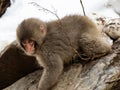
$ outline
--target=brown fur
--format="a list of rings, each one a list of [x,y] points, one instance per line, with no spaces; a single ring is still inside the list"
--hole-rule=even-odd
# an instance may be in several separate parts
[[[54,21],[50,22],[43,22],[37,19],[32,18],[24,20],[18,27],[17,30],[17,38],[19,43],[22,47],[25,52],[25,50],[23,47],[22,42],[26,39],[31,39],[31,38],[36,42],[35,51],[31,54],[37,58],[38,62],[44,69],[43,75],[42,76],[40,80],[39,87],[38,85],[39,90],[47,90],[51,87],[56,83],[58,78],[62,72],[63,70],[63,64],[65,63],[69,63],[72,59],[72,57],[76,54],[70,45],[70,42],[71,42],[74,48],[74,49],[78,50],[80,54],[84,53],[83,54],[92,59],[99,57],[108,53],[111,49],[111,45],[108,44],[106,40],[102,38],[102,34],[97,29],[94,23],[87,17],[85,16],[74,15],[70,16],[66,16],[59,21],[59,20]],[[44,35],[42,35],[42,33],[40,29],[41,25],[44,26],[44,31],[47,33]],[[68,38],[69,36],[70,41],[68,40],[67,36]]]

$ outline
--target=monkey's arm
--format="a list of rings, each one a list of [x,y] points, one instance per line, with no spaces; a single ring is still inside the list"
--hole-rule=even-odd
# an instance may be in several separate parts
[[[58,78],[62,72],[63,70],[63,62],[59,56],[54,54],[55,55],[51,55],[47,58],[50,60],[45,61],[47,60],[43,60],[47,63],[44,63],[47,65],[45,65],[43,73],[39,83],[39,87],[38,85],[39,90],[48,90],[56,83]]]

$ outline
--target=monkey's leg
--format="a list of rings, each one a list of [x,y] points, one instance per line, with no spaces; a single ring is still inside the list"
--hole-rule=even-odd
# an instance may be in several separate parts
[[[47,64],[44,68],[44,69],[41,79],[39,83],[38,89],[41,90],[49,90],[57,81],[57,80],[59,77],[63,70],[63,62],[59,56],[57,55],[51,55],[49,58],[49,60],[47,60]]]

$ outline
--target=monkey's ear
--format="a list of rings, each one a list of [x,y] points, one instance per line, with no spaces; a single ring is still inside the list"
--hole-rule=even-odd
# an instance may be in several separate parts
[[[45,29],[44,25],[40,25],[40,29],[43,36],[44,35],[45,36],[47,32],[46,27]]]

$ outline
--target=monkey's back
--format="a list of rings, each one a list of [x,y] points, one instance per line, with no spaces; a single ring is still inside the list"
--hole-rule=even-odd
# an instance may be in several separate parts
[[[50,22],[47,23],[48,34],[46,38],[46,40],[47,42],[43,44],[46,44],[42,46],[48,46],[47,51],[59,54],[65,62],[69,62],[71,60],[75,53],[73,49],[73,48],[77,50],[78,50],[79,47],[78,42],[78,36],[80,36],[82,32],[82,30],[80,29],[85,28],[82,24],[87,25],[85,24],[89,25],[88,24],[85,20],[87,19],[82,16],[74,15],[72,16],[67,16],[60,20],[60,21],[58,20]],[[91,26],[92,27],[91,23],[89,26],[89,27]],[[53,48],[48,48],[51,47]]]
[[[85,56],[96,58],[94,57],[99,57],[106,54],[111,51],[111,44],[106,40],[108,39],[104,38],[100,31],[101,30],[98,30],[94,22],[87,17],[85,16],[74,15],[72,16],[67,16],[62,19],[63,23],[64,23],[63,25],[65,25],[66,22],[67,23],[69,24],[63,27],[67,28],[65,29],[70,31],[70,33],[68,35],[71,40],[72,42],[73,40],[73,44],[76,43],[80,45],[76,45],[80,47],[76,48],[81,50],[80,53],[87,55]],[[73,38],[74,37],[76,38]]]
[[[101,33],[97,28],[94,22],[87,17],[85,16],[76,15],[72,15],[70,16],[66,16],[59,21],[59,20],[51,22],[46,26],[48,26],[48,30],[51,30],[53,32],[58,32],[58,38],[62,39],[61,40],[60,42],[63,42],[68,49],[64,49],[66,53],[66,54],[63,55],[74,56],[75,52],[72,48],[73,48],[77,50],[78,50],[78,52],[85,54],[89,57],[93,56],[91,55],[98,56],[103,55],[109,52],[111,48],[111,47],[108,42],[104,39],[103,38],[102,34]],[[59,42],[59,39],[54,40],[58,42]],[[71,46],[72,44],[72,47]]]

